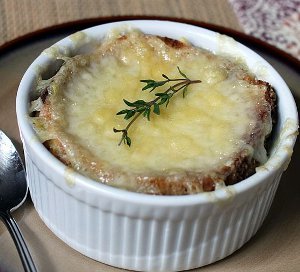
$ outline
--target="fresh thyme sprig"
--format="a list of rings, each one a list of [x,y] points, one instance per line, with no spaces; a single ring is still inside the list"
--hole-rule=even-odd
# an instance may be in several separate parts
[[[125,109],[118,112],[117,115],[124,115],[124,119],[127,120],[132,119],[124,129],[119,129],[113,128],[113,132],[117,133],[121,132],[122,136],[120,141],[118,145],[121,145],[123,142],[129,146],[131,146],[131,139],[128,135],[128,130],[137,119],[142,115],[150,121],[151,108],[154,114],[160,115],[160,106],[164,104],[167,107],[171,98],[173,97],[173,95],[182,90],[183,98],[185,97],[189,85],[202,82],[199,80],[191,80],[177,67],[179,74],[184,78],[178,78],[172,79],[164,74],[161,75],[165,80],[160,81],[156,81],[151,79],[143,80],[139,81],[146,84],[142,89],[142,91],[150,89],[149,91],[151,92],[157,88],[166,84],[170,82],[178,82],[173,85],[168,87],[166,91],[158,93],[155,93],[156,98],[152,100],[147,102],[143,100],[137,100],[133,102],[130,102],[124,99],[123,100],[126,105],[130,107],[129,109]]]

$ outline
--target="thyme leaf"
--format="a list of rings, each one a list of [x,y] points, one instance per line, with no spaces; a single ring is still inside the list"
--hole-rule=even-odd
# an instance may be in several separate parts
[[[194,84],[201,83],[201,80],[192,80],[188,78],[186,74],[182,72],[178,66],[177,67],[178,71],[182,78],[176,78],[172,79],[163,73],[162,76],[165,80],[160,81],[156,81],[152,79],[144,79],[139,81],[146,84],[142,89],[142,91],[147,90],[151,92],[157,88],[171,82],[177,82],[167,88],[164,92],[155,93],[155,99],[148,101],[138,100],[131,102],[125,99],[123,99],[124,102],[129,108],[117,112],[117,115],[124,115],[124,119],[127,120],[132,119],[124,129],[119,129],[113,128],[114,133],[122,133],[122,135],[118,145],[120,145],[123,143],[130,147],[132,142],[130,137],[128,135],[128,131],[134,122],[142,115],[150,121],[151,110],[155,115],[160,115],[160,106],[164,104],[166,108],[169,104],[170,100],[176,92],[182,91],[183,98],[185,98],[189,85]]]

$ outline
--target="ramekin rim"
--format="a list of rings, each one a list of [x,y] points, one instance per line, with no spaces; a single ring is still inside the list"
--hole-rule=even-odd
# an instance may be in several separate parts
[[[208,202],[207,193],[206,192],[193,195],[167,196],[156,196],[133,192],[99,183],[74,171],[74,175],[77,185],[101,193],[106,194],[118,199],[122,199],[130,202],[145,203],[153,205],[168,205],[172,204],[173,206]],[[22,79],[17,94],[16,107],[19,127],[21,134],[25,141],[37,137],[32,127],[25,116],[27,112],[25,103],[27,94],[23,90],[29,87],[30,81],[34,80],[36,75],[33,71],[41,58],[46,58],[45,56],[39,55],[33,62],[27,70]],[[50,153],[40,141],[31,141],[30,146],[35,149],[36,153],[40,155],[40,159],[44,159],[50,168],[63,176],[67,167]],[[268,171],[261,171],[236,184],[218,189],[219,190],[224,190],[227,188],[233,188],[238,193],[246,191],[254,187],[267,177],[273,173],[272,169]],[[292,129],[291,133],[298,128],[298,116],[295,102],[287,86],[275,69],[267,62],[263,58],[259,56],[263,61],[270,65],[276,77],[280,78],[281,82],[288,91],[287,96],[289,103],[290,117],[293,121],[295,125]],[[131,20],[133,21],[116,22],[105,24],[107,28],[114,25],[121,25],[122,23],[129,24],[133,22],[136,24],[153,22],[166,24],[183,25],[209,33],[216,33],[216,32],[200,27],[178,22],[154,20]],[[283,140],[278,147],[279,151],[282,146],[293,148],[296,138],[296,133]],[[277,163],[281,166],[285,164],[289,159],[289,155],[285,152],[279,152],[280,157]],[[100,26],[95,26],[81,31],[92,31]],[[69,37],[69,35],[55,44],[56,45],[66,41]],[[257,53],[240,43],[239,44],[257,55]],[[272,158],[271,156],[268,161]]]

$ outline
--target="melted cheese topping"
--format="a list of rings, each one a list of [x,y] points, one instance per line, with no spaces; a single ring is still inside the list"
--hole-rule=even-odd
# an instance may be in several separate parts
[[[149,173],[170,174],[193,171],[207,173],[231,163],[233,156],[244,150],[253,155],[253,148],[249,143],[249,134],[257,125],[257,106],[264,101],[264,93],[261,86],[255,86],[241,79],[247,73],[242,65],[233,63],[227,59],[187,45],[183,48],[175,49],[167,45],[159,38],[147,36],[134,32],[127,34],[127,38],[108,40],[101,45],[97,52],[81,60],[81,66],[72,74],[62,90],[54,92],[60,93],[54,102],[56,119],[63,118],[65,123],[63,130],[73,137],[73,141],[84,149],[94,154],[94,158],[113,168],[117,168],[127,172],[148,174]],[[124,104],[123,99],[130,101],[141,99],[148,101],[155,99],[154,92],[164,92],[166,85],[151,93],[141,90],[144,85],[140,80],[145,79],[163,80],[161,75],[165,74],[172,78],[180,77],[176,65],[191,79],[201,79],[201,83],[188,86],[187,96],[183,98],[181,93],[177,93],[170,101],[168,107],[162,106],[160,115],[151,114],[151,121],[141,117],[129,128],[129,135],[132,141],[131,148],[125,145],[117,146],[122,134],[113,132],[113,128],[122,129],[129,123],[121,116],[116,116],[117,112],[128,107]],[[266,158],[266,153],[263,146],[264,137],[257,153],[263,162]],[[263,137],[271,131],[268,125]]]

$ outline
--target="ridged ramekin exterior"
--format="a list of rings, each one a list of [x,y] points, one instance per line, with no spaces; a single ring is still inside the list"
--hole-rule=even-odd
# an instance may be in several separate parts
[[[280,178],[289,161],[296,138],[298,123],[296,106],[288,87],[274,69],[256,54],[242,45],[228,41],[216,33],[195,27],[171,22],[150,21],[132,21],[124,23],[139,28],[147,33],[177,38],[184,36],[195,44],[216,51],[225,40],[236,51],[240,52],[250,67],[256,67],[259,62],[267,79],[275,88],[279,97],[278,123],[273,147],[270,158],[253,176],[235,185],[222,188],[212,192],[189,196],[152,196],[129,192],[100,184],[80,175],[54,158],[38,140],[28,118],[28,107],[31,91],[35,88],[37,67],[49,67],[53,61],[43,54],[29,67],[22,80],[17,94],[17,117],[24,149],[30,193],[35,207],[42,219],[51,230],[66,243],[83,254],[104,263],[123,268],[144,271],[176,271],[196,268],[219,260],[229,255],[246,243],[258,230],[266,216],[273,200]],[[97,38],[113,27],[124,25],[120,22],[88,29],[85,33]],[[67,52],[66,48],[73,48],[72,39],[64,39],[58,44]]]
[[[63,179],[54,181],[49,177],[49,173],[45,173],[39,168],[40,162],[34,160],[35,156],[25,146],[26,166],[30,191],[34,205],[40,216],[46,224],[56,235],[73,248],[85,255],[104,263],[123,268],[144,271],[172,271],[185,270],[202,266],[219,260],[229,255],[239,248],[253,236],[261,225],[268,212],[278,185],[282,170],[278,169],[273,176],[264,182],[260,188],[256,188],[256,193],[241,197],[237,197],[233,192],[229,192],[228,196],[219,202],[215,195],[211,192],[211,203],[194,205],[178,208],[180,211],[174,214],[174,207],[163,207],[160,215],[159,206],[146,209],[142,206],[137,205],[133,208],[131,203],[116,203],[112,200],[99,198],[97,205],[91,205],[88,199],[90,195],[75,190],[76,182],[69,184]],[[57,183],[63,184],[71,189],[68,192]],[[134,210],[135,216],[128,215],[127,210]]]

